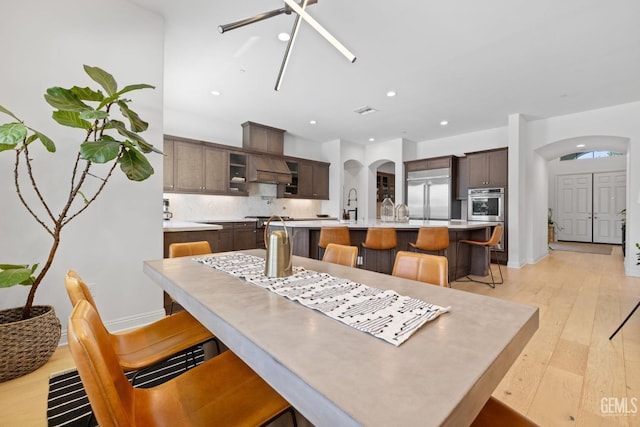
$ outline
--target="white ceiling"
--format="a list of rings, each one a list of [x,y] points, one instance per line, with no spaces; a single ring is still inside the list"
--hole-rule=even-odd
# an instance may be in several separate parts
[[[284,0],[130,0],[165,17],[165,108],[235,124],[241,136],[240,124],[248,120],[280,128],[300,137],[319,142],[340,138],[365,145],[370,137],[378,142],[400,138],[421,141],[506,125],[508,114],[523,113],[533,120],[640,100],[640,0],[474,0],[440,1],[321,0],[306,10],[358,57],[353,65],[307,24],[303,21],[280,92],[273,91],[286,44],[277,40],[277,33],[291,31],[295,15],[282,15],[221,34],[216,27],[284,6]],[[352,110],[368,105],[380,111],[361,117]],[[387,90],[397,90],[396,98],[386,97]],[[220,90],[221,96],[211,96],[211,90]],[[449,120],[449,126],[441,127],[440,120]]]

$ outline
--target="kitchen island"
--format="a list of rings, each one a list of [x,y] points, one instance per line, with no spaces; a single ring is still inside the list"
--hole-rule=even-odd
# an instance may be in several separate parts
[[[367,229],[375,227],[391,227],[397,229],[397,243],[396,252],[402,250],[409,250],[409,242],[415,242],[419,228],[424,227],[447,227],[449,231],[449,237],[450,243],[446,253],[449,263],[449,281],[471,274],[484,276],[488,273],[487,269],[488,251],[480,247],[469,247],[469,245],[461,245],[460,254],[456,254],[456,246],[458,241],[464,239],[488,239],[493,227],[499,223],[458,220],[411,220],[407,223],[387,222],[382,222],[378,220],[360,221],[315,220],[311,221],[285,221],[286,226],[292,231],[293,254],[309,258],[321,259],[318,243],[321,227],[347,226],[350,230],[351,244],[360,248],[359,267],[369,270],[390,273],[393,266],[393,257],[389,257],[389,253],[382,251],[368,251],[366,261],[362,257],[362,243],[365,239]],[[282,223],[273,221],[271,225],[275,227],[282,226]],[[459,255],[458,268],[456,272],[456,261]]]

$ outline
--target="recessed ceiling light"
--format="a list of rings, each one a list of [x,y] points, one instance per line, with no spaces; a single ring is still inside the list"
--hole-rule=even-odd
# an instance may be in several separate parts
[[[316,120],[311,120],[308,122],[312,125],[315,125],[317,123]]]
[[[290,37],[290,34],[282,32],[278,34],[278,38],[279,40],[284,42],[289,41]]]
[[[575,147],[579,148],[583,148],[587,145],[583,144],[579,144]]]
[[[442,120],[440,123],[441,126],[446,126],[448,125],[448,121],[446,120]]]
[[[369,142],[374,142],[375,140],[375,138],[369,138]]]
[[[216,90],[212,90],[211,93],[212,95],[216,96],[220,96],[221,94],[221,92]]]
[[[397,95],[397,93],[393,90],[391,90],[386,93],[387,98],[388,97],[393,97]]]

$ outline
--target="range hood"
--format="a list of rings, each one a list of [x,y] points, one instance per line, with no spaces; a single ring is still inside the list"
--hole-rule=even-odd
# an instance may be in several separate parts
[[[257,155],[251,155],[249,158],[249,163],[248,167],[249,171],[248,176],[250,182],[255,182],[277,184],[287,184],[291,183],[292,175],[286,163],[282,158]]]

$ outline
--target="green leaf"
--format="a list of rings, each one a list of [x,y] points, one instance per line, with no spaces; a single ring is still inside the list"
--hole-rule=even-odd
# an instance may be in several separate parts
[[[87,121],[82,119],[79,112],[75,111],[62,111],[58,110],[58,111],[53,112],[52,116],[55,121],[64,126],[85,129],[90,129],[93,125]]]
[[[22,121],[18,118],[10,111],[1,105],[0,106],[0,112],[1,112],[8,115],[12,117],[16,120],[20,122]]]
[[[100,91],[95,91],[91,88],[87,87],[82,88],[77,86],[71,87],[71,92],[75,94],[79,99],[84,100],[101,102],[104,98],[104,94]]]
[[[18,142],[22,141],[26,138],[27,134],[27,128],[23,123],[15,123],[0,124],[0,143],[15,146]]]
[[[92,109],[87,105],[85,104],[70,90],[58,87],[54,87],[47,89],[45,96],[45,98],[48,103],[55,108],[66,111],[75,111],[79,112]]]
[[[92,110],[87,110],[80,113],[80,118],[82,119],[94,121],[95,120],[102,120],[108,117],[108,113],[106,111]]]
[[[108,123],[107,128],[112,128],[117,130],[121,135],[126,137],[136,142],[139,142],[151,146],[144,139],[136,133],[128,130],[123,122],[116,120],[112,120]]]
[[[141,153],[134,149],[131,148],[124,151],[119,161],[121,169],[130,180],[137,181],[142,181],[150,177],[154,172],[153,168],[145,156]]]
[[[56,151],[55,143],[48,137],[45,135],[32,129],[37,137],[37,139],[39,139],[43,145],[47,150],[47,151],[52,152],[52,153]]]
[[[33,284],[35,277],[33,277],[33,273],[37,267],[37,263],[32,267],[25,265],[8,265],[0,265],[0,288],[5,288],[17,285],[23,285],[27,286]]]
[[[153,89],[156,87],[148,84],[135,84],[133,85],[128,85],[118,92],[115,94],[119,97],[125,93],[136,90],[148,88]]]
[[[123,115],[130,120],[131,128],[134,132],[142,132],[148,129],[148,123],[144,121],[139,117],[137,113],[130,109],[125,101],[121,100],[117,102]]]
[[[117,91],[117,84],[113,76],[105,71],[98,67],[93,67],[84,65],[84,70],[94,81],[102,86],[109,96],[114,95]]]
[[[97,163],[103,164],[115,159],[117,157],[120,150],[120,142],[113,140],[108,141],[103,140],[103,141],[81,143],[80,149],[81,157],[85,160]]]

